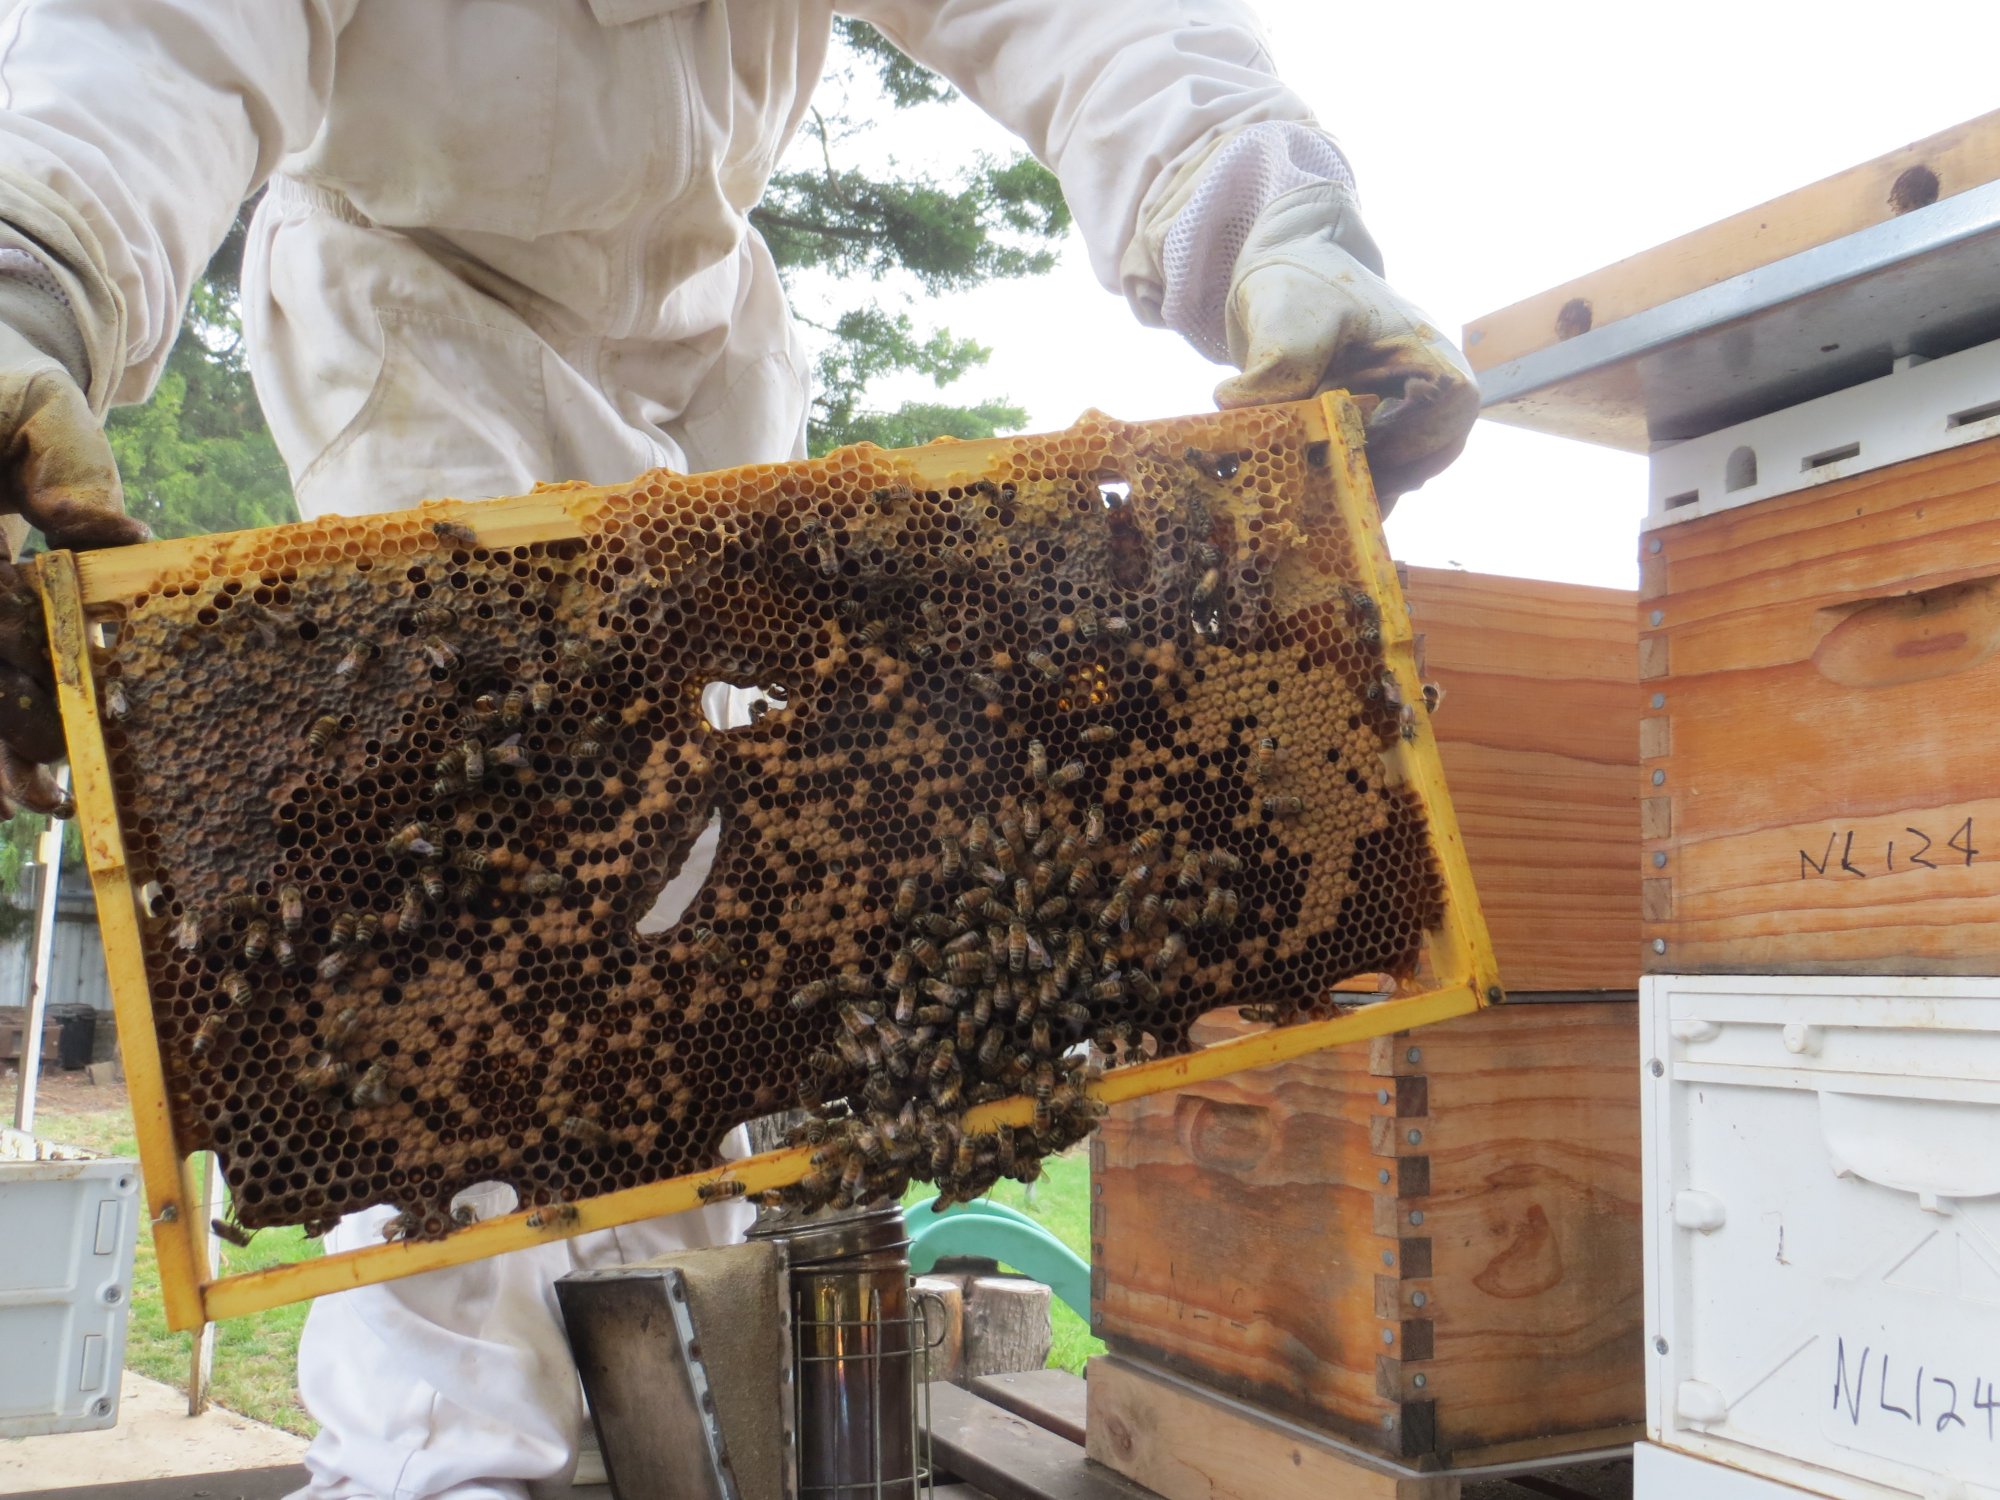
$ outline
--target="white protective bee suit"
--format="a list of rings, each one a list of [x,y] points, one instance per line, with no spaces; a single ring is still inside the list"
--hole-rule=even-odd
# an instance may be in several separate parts
[[[655,465],[697,470],[803,454],[807,372],[770,255],[746,219],[806,108],[828,46],[832,4],[808,0],[22,0],[0,24],[0,454],[22,474],[20,512],[57,534],[35,476],[83,509],[116,505],[116,485],[83,427],[114,403],[143,400],[160,373],[191,288],[246,193],[269,182],[246,252],[241,297],[251,371],[305,515],[398,509],[432,495],[501,496],[550,478],[615,483]],[[1325,382],[1397,396],[1373,443],[1418,482],[1450,459],[1470,422],[1471,387],[1454,350],[1379,281],[1380,261],[1354,213],[1345,160],[1276,74],[1247,10],[1235,0],[851,0],[841,8],[868,19],[1017,134],[1059,176],[1099,277],[1149,323],[1164,323],[1246,371],[1218,394],[1230,404],[1306,395]],[[300,1389],[323,1428],[310,1453],[310,1496],[511,1500],[567,1483],[582,1414],[549,1283],[562,1272],[738,1237],[749,1212],[727,1205],[321,1299],[300,1347]],[[332,1251],[375,1239],[385,1209],[350,1217],[328,1239]],[[466,1195],[482,1213],[509,1206],[504,1188]]]

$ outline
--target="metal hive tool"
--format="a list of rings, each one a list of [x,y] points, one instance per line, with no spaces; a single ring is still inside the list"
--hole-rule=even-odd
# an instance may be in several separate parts
[[[176,1326],[752,1189],[808,1206],[896,1191],[914,1174],[965,1197],[1082,1136],[1105,1100],[1461,1011],[1499,996],[1411,663],[1408,622],[1382,545],[1351,403],[1330,399],[1138,425],[1089,414],[1068,432],[678,476],[181,541],[43,564],[63,704],[161,1242],[163,1282]],[[241,1226],[306,1223],[389,1202],[399,1245],[213,1281],[193,1229],[184,1158],[219,1152]],[[804,1145],[714,1175],[718,1143],[734,1124],[801,1103],[818,1108]],[[662,933],[640,924],[714,819],[720,852],[690,907]],[[1189,1023],[1221,1004],[1283,1028],[1189,1058]],[[1361,974],[1411,981],[1429,942],[1429,993],[1349,1011],[1333,986]],[[522,1213],[461,1229],[447,1207],[460,1188],[497,1179],[518,1189]],[[753,693],[746,726],[717,728],[701,705],[715,683]]]

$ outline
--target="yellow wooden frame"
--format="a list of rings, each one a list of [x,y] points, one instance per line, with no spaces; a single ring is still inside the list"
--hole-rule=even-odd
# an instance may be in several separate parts
[[[85,554],[52,553],[38,563],[86,859],[94,888],[157,1252],[166,1322],[176,1330],[695,1207],[704,1184],[733,1179],[752,1193],[794,1182],[807,1171],[808,1148],[773,1151],[713,1170],[583,1200],[563,1222],[530,1225],[528,1210],[483,1221],[431,1242],[395,1242],[247,1273],[217,1277],[209,1265],[198,1183],[174,1135],[142,951],[140,895],[129,876],[97,704],[90,650],[91,618],[141,595],[162,575],[184,576],[191,565],[216,574],[234,572],[269,541],[262,533],[233,533]],[[1429,986],[1321,1020],[1256,1032],[1190,1052],[1113,1070],[1092,1091],[1110,1104],[1461,1015],[1505,998],[1426,713],[1419,711],[1410,737],[1387,753],[1388,767],[1422,802],[1446,889],[1442,918],[1426,938]],[[1408,704],[1422,703],[1412,629],[1366,470],[1360,412],[1346,396],[1335,393],[1301,407],[1311,441],[1328,440],[1338,510],[1357,547],[1380,613],[1385,659]],[[429,502],[422,513],[469,528],[487,546],[508,546],[580,535],[579,503],[603,492],[556,486],[521,497],[479,503]],[[933,444],[898,455],[935,483],[983,471],[991,457],[1019,439]],[[1015,1098],[976,1107],[965,1120],[973,1131],[1029,1121],[1033,1102]]]

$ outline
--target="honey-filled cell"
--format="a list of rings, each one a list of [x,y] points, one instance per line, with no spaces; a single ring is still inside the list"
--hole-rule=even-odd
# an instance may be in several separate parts
[[[575,492],[576,538],[490,546],[464,525],[411,513],[272,529],[228,568],[194,563],[134,598],[94,664],[132,877],[165,893],[144,947],[178,1144],[220,1152],[242,1225],[307,1224],[388,1202],[395,1236],[449,1234],[451,1197],[477,1181],[509,1182],[527,1206],[551,1205],[713,1166],[723,1134],[746,1118],[804,1106],[812,1168],[777,1197],[804,1206],[860,1201],[922,1179],[964,1199],[1078,1141],[1096,1121],[1087,1085],[1104,1066],[1186,1050],[1192,1020],[1223,1004],[1278,1025],[1332,1013],[1334,984],[1360,973],[1410,974],[1444,897],[1421,807],[1385,770],[1411,715],[1384,663],[1380,614],[1335,504],[1328,446],[1293,407],[1147,425],[1091,415],[1071,431],[985,447],[981,468],[937,483],[938,459],[852,447],[819,460]],[[972,1105],[1015,1094],[1035,1101],[1030,1124],[968,1135],[959,1122]],[[682,874],[695,890],[682,911],[660,902]]]

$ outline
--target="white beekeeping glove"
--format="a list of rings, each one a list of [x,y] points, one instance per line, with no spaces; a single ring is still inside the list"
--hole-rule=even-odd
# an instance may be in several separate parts
[[[40,599],[13,565],[29,525],[42,530],[51,548],[84,549],[146,540],[148,528],[126,515],[116,463],[82,388],[89,377],[83,341],[59,286],[24,251],[0,250],[0,529],[6,540],[0,551],[0,815],[11,815],[16,804],[40,811],[66,811],[66,801],[42,766],[64,755]]]
[[[1397,497],[1443,470],[1461,451],[1478,411],[1477,381],[1458,350],[1423,313],[1383,281],[1381,256],[1359,216],[1348,166],[1329,137],[1306,125],[1267,121],[1230,135],[1187,166],[1148,215],[1142,240],[1156,247],[1163,285],[1161,318],[1211,357],[1236,365],[1242,374],[1219,385],[1214,398],[1225,408],[1302,399],[1331,388],[1382,398],[1368,422],[1368,458],[1385,513]]]

